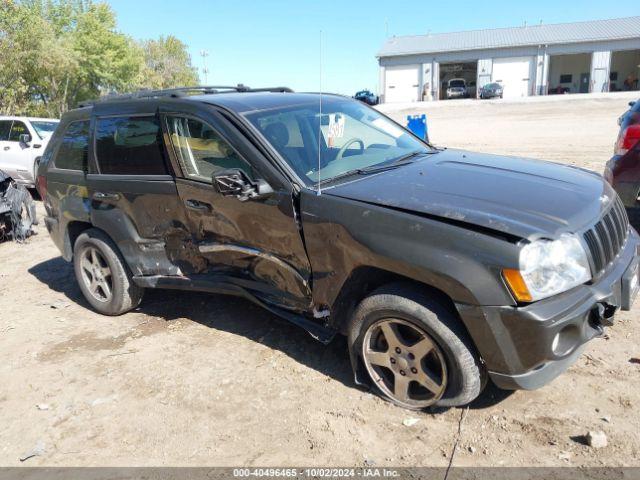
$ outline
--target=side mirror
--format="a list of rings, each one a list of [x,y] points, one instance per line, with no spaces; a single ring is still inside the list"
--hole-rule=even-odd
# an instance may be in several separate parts
[[[226,169],[213,174],[212,178],[212,182],[217,191],[224,196],[234,196],[243,202],[249,200],[267,196],[274,192],[272,188],[265,180],[260,179],[253,183],[242,169]]]
[[[628,103],[629,107],[634,107],[636,102],[635,101],[631,101]]]
[[[23,134],[19,135],[19,141],[21,144],[28,145],[31,141],[32,139],[30,134]]]

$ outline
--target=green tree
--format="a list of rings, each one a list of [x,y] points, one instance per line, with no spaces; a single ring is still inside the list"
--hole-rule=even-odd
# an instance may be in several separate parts
[[[37,20],[30,19],[27,11],[17,5],[11,0],[0,0],[0,111],[4,113],[25,112],[30,102],[29,90],[29,80],[26,74],[30,61],[28,52],[38,48],[41,42],[39,38],[40,34],[39,29],[43,25]]]
[[[58,116],[83,101],[107,94],[128,91],[140,88],[163,88],[196,83],[197,77],[184,44],[173,36],[138,43],[128,36],[118,32],[115,14],[107,3],[94,3],[90,0],[0,0],[0,112],[7,114],[20,114]]]
[[[161,37],[157,40],[151,40],[143,41],[141,45],[144,52],[145,67],[143,71],[143,79],[142,86],[149,88],[158,89],[194,85],[198,83],[198,76],[196,70],[192,65],[190,56],[187,51],[187,46],[173,35],[166,37]]]

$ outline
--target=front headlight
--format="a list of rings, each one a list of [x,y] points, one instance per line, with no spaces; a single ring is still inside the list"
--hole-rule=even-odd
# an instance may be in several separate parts
[[[524,246],[520,252],[519,265],[519,270],[504,270],[503,274],[506,281],[517,300],[525,302],[535,301],[561,293],[581,284],[588,282],[592,277],[587,254],[579,241],[574,235],[564,234],[557,240],[538,240]]]

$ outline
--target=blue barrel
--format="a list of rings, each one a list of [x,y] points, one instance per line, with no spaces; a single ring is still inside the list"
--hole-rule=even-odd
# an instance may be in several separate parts
[[[425,114],[420,115],[411,115],[407,116],[407,127],[413,134],[422,139],[428,142],[429,141],[427,123],[427,118]]]

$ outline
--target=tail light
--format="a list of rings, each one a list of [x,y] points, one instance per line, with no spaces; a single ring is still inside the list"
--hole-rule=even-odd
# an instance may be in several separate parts
[[[36,188],[40,196],[40,198],[44,201],[46,196],[47,190],[47,180],[45,176],[43,175],[38,175],[36,181]]]
[[[640,124],[635,124],[627,127],[620,135],[616,144],[615,153],[617,155],[624,155],[630,150],[634,148],[640,141]]]

